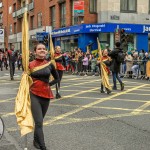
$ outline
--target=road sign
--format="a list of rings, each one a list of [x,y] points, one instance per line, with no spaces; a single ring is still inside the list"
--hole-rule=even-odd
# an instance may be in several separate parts
[[[4,29],[0,29],[0,43],[4,43]]]

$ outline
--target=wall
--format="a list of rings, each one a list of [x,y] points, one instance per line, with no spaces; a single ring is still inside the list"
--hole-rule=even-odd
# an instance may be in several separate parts
[[[149,9],[149,0],[137,0],[137,12],[135,13],[121,13],[120,10],[120,0],[100,0],[102,1],[98,1],[98,22],[104,22],[121,23],[128,23],[145,24],[149,24],[150,20]],[[118,17],[115,19],[110,18],[116,16]]]

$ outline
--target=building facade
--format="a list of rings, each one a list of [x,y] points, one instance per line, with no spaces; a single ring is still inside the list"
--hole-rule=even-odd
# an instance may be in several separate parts
[[[28,11],[29,29],[29,37],[30,49],[33,49],[33,47],[37,41],[37,33],[47,32],[52,33],[53,40],[55,46],[60,45],[63,51],[70,51],[76,47],[80,47],[85,52],[88,46],[93,50],[97,49],[97,38],[98,36],[104,49],[108,44],[112,50],[114,48],[115,38],[115,33],[116,29],[124,29],[128,37],[125,49],[128,50],[132,50],[136,49],[139,50],[143,49],[148,51],[150,46],[149,42],[150,22],[150,0],[46,0],[42,1],[36,0],[0,0],[0,28],[3,28],[5,32],[5,42],[0,44],[0,46],[9,48],[11,44],[15,45],[16,49],[21,50],[21,38],[22,22],[23,14],[26,7]]]
[[[97,6],[98,6],[97,10],[98,14],[98,23],[105,23],[105,25],[109,27],[103,31],[103,32],[99,34],[99,36],[103,43],[105,43],[109,44],[112,49],[114,46],[114,30],[117,28],[121,29],[123,28],[128,35],[128,42],[126,46],[126,50],[130,50],[135,49],[139,51],[139,50],[144,49],[145,51],[149,51],[150,43],[148,39],[149,39],[150,25],[150,0],[110,0],[104,1],[106,0],[99,0]]]
[[[5,32],[5,37],[4,48],[8,48],[13,44],[15,45],[16,49],[21,50],[21,45],[22,41],[21,39],[22,35],[21,30],[22,32],[22,24],[23,14],[25,10],[26,7],[28,11],[29,29],[30,49],[33,49],[33,47],[37,41],[36,38],[36,33],[39,32],[50,32],[53,30],[69,27],[71,26],[75,26],[86,23],[87,24],[92,23],[96,23],[97,21],[97,13],[95,12],[90,12],[90,3],[91,3],[92,6],[94,4],[90,2],[91,0],[85,0],[87,1],[81,0],[46,0],[42,1],[36,0],[0,0],[0,28],[3,28]],[[72,40],[68,40],[65,36],[60,38],[60,43],[63,49],[78,46],[77,42],[76,37]],[[56,40],[59,40],[54,38],[54,42],[57,43]]]
[[[73,26],[65,28],[57,29],[53,30],[52,34],[55,39],[55,45],[63,45],[61,41],[61,39],[66,41],[66,46],[67,44],[67,40],[70,41],[76,41],[76,42],[80,48],[84,51],[86,51],[86,47],[92,43],[91,50],[93,50],[97,49],[97,38],[98,36],[101,42],[102,48],[104,48],[108,45],[112,50],[114,47],[116,31],[116,30],[121,29],[119,30],[124,29],[127,36],[126,37],[126,41],[123,46],[123,49],[127,51],[130,50],[136,50],[140,51],[142,49],[146,50],[144,51],[149,51],[150,45],[149,39],[150,25],[150,0],[96,0],[91,0],[93,1],[89,1],[89,12],[97,12],[97,23],[91,22],[93,23],[87,23],[81,24],[77,26]],[[91,17],[88,16],[87,17],[90,21]]]

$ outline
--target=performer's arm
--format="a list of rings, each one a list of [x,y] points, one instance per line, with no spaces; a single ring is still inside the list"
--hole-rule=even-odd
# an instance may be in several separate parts
[[[63,64],[64,67],[66,67],[66,61],[64,56],[62,56]]]
[[[51,69],[51,73],[54,78],[55,79],[51,81],[50,80],[49,85],[52,86],[57,83],[59,82],[59,77],[57,72],[53,64],[50,64]]]
[[[60,56],[59,58],[55,58],[55,61],[58,62],[62,62],[62,58]]]

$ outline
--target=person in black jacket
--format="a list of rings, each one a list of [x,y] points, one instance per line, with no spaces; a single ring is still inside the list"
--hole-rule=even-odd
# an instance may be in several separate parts
[[[120,70],[120,67],[121,63],[116,61],[118,60],[117,59],[119,52],[123,53],[123,50],[120,48],[121,44],[120,42],[116,42],[115,44],[116,48],[108,54],[111,58],[112,59],[110,69],[112,71],[113,81],[113,90],[117,90],[116,79],[118,80],[121,86],[121,90],[124,90],[124,84],[121,80],[118,74],[119,74]]]

